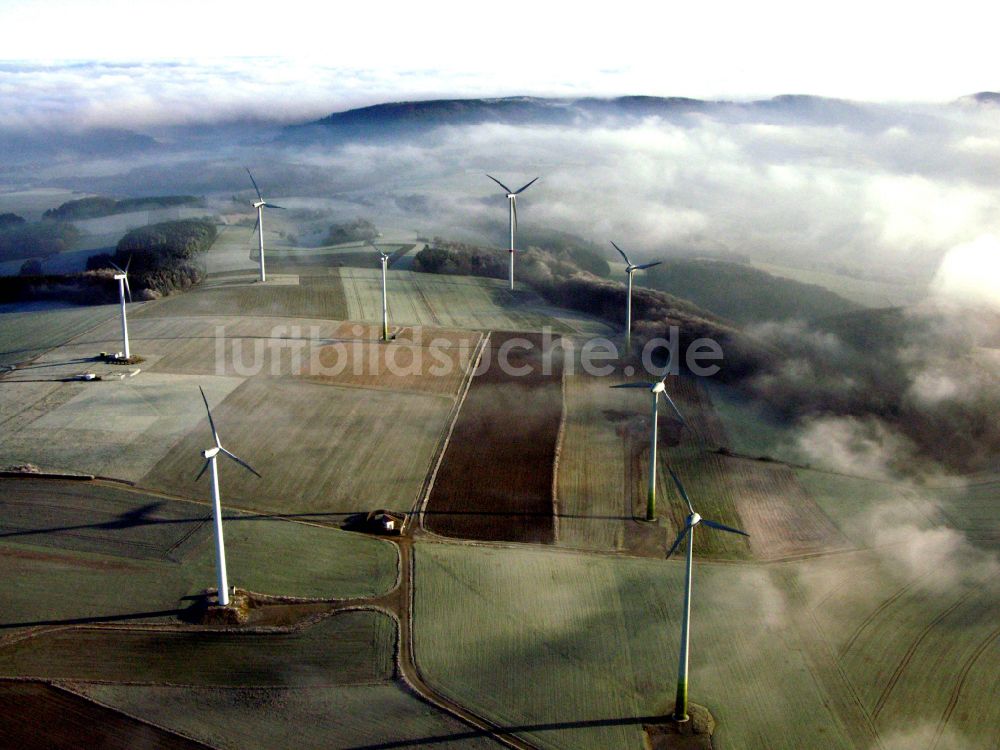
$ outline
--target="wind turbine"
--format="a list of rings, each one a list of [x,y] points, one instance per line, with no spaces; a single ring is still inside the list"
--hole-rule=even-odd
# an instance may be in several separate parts
[[[633,273],[638,270],[644,270],[660,264],[663,261],[657,261],[650,263],[639,265],[633,264],[617,244],[612,241],[611,243],[626,262],[626,272],[628,279],[628,288],[626,318],[626,352],[631,351],[631,309],[632,305],[631,300],[633,279],[632,278]]]
[[[514,264],[515,242],[515,235],[517,224],[516,197],[536,181],[540,178],[538,176],[517,190],[513,191],[497,179],[488,174],[486,175],[506,191],[506,196],[509,202],[510,249],[510,269],[509,274],[510,286],[510,290],[514,291]]]
[[[217,458],[220,453],[224,454],[257,476],[262,477],[253,467],[222,446],[210,410],[203,388],[199,387],[206,408],[215,446],[202,452],[206,462],[194,481],[198,481],[208,468],[211,467],[211,474],[213,505],[213,513],[216,543],[218,583],[218,603],[222,606],[227,606],[229,602],[229,591],[228,587],[222,523],[221,502],[218,477]]]
[[[382,275],[382,340],[388,342],[389,338],[387,302],[387,265],[390,255],[378,249],[374,243],[368,242],[379,254],[381,263]]]
[[[661,394],[667,401],[682,424],[686,425],[685,420],[670,397],[665,388],[666,374],[662,379],[656,383],[644,382],[634,382],[611,386],[613,388],[642,388],[648,390],[652,395],[652,417],[649,478],[647,500],[647,509],[646,520],[650,521],[655,518],[655,494],[656,472],[657,437],[658,428],[657,419],[659,398]]]
[[[121,319],[123,342],[123,355],[126,360],[130,360],[130,350],[126,314],[125,292],[128,292],[129,303],[132,299],[128,279],[128,271],[131,261],[131,255],[124,270],[120,268],[114,263],[109,261],[111,265],[117,272],[113,277],[118,283],[120,297]]]
[[[258,232],[259,244],[260,282],[266,281],[264,253],[263,226],[262,227],[263,211],[264,207],[286,210],[282,207],[265,201],[262,196],[258,186],[248,167],[246,169],[256,192],[258,200],[255,202],[251,200],[251,206],[257,210],[257,219],[254,231]]]
[[[700,524],[716,529],[749,537],[747,532],[706,519],[695,511],[681,482],[673,470],[668,467],[671,476],[680,494],[687,504],[689,512],[685,525],[667,554],[668,559],[681,543],[685,535],[689,535],[686,560],[685,583],[677,690],[673,719],[678,722],[688,721],[687,706],[687,681],[690,627],[690,606],[693,556],[694,528]]]

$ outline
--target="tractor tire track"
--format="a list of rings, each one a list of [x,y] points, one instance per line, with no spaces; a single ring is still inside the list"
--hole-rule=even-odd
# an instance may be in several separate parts
[[[884,707],[892,691],[921,644],[934,628],[949,615],[968,600],[975,592],[970,590],[950,606],[940,613],[929,623],[925,627],[912,643],[893,673],[876,703],[871,715],[874,721]]]
[[[902,596],[910,590],[921,580],[930,574],[924,574],[914,579],[905,585],[880,604],[863,619],[846,643],[839,649],[838,653],[840,657],[844,657],[850,650],[856,641],[878,615],[894,603]]]
[[[964,663],[959,673],[958,679],[936,729],[932,749],[936,748],[956,707],[966,680],[970,672],[979,658],[986,650],[1000,635],[1000,626],[987,636]]]

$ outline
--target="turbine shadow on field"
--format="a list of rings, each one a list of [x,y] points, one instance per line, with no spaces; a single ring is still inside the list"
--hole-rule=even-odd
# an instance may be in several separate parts
[[[197,602],[189,607],[152,611],[114,614],[62,619],[41,620],[5,623],[0,623],[0,630],[47,626],[60,626],[83,625],[148,619],[171,616],[182,618],[200,605]]]
[[[582,720],[575,721],[503,726],[498,726],[498,731],[506,733],[520,733],[595,728],[601,727],[659,723],[667,720],[665,716],[639,716],[617,718]],[[492,737],[493,733],[483,730],[471,730],[465,732],[372,744],[351,747],[346,750],[389,750],[393,748],[420,747],[475,739]]]
[[[0,539],[54,533],[80,531],[88,529],[114,530],[135,528],[141,526],[176,524],[184,524],[207,521],[211,515],[188,518],[154,518],[149,515],[165,505],[165,501],[157,501],[124,512],[112,520],[96,523],[32,529],[19,529],[15,531],[6,531],[0,532]],[[247,517],[236,516],[226,520],[248,520]]]

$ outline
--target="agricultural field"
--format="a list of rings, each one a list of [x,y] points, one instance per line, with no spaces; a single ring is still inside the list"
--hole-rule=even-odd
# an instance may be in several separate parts
[[[248,206],[247,213],[250,223],[245,226],[238,225],[220,226],[218,237],[212,247],[204,257],[205,268],[210,276],[235,272],[248,272],[248,278],[255,279],[259,268],[258,242],[256,235],[252,233],[256,216]],[[274,211],[265,218],[265,249],[274,247],[283,240],[275,230],[275,223],[270,220]]]
[[[673,705],[684,567],[679,563],[518,548],[506,549],[420,543],[416,545],[415,649],[421,670],[432,687],[514,730],[539,748],[597,748],[642,747],[644,718],[667,712]],[[710,707],[719,723],[715,739],[719,748],[777,749],[866,747],[868,743],[852,743],[852,731],[831,709],[826,686],[818,683],[801,651],[810,634],[797,631],[784,617],[785,595],[765,568],[702,563],[695,570],[690,700]]]
[[[3,682],[0,686],[0,745],[25,750],[43,750],[56,747],[83,747],[113,750],[140,747],[150,750],[203,750],[205,746],[82,698],[67,690],[41,683]]]
[[[205,504],[183,502],[106,483],[20,478],[0,480],[0,554],[5,572],[17,582],[5,588],[3,614],[0,618],[0,639],[23,628],[48,625],[175,618],[205,589],[215,587],[215,555],[210,532],[210,508]],[[394,587],[398,573],[397,555],[391,544],[347,532],[225,510],[224,522],[230,580],[240,587],[261,593],[329,599],[376,596]],[[210,500],[208,486],[203,482],[200,500]]]
[[[445,750],[497,748],[499,744],[479,736],[464,724],[434,709],[415,696],[398,681],[362,685],[348,685],[302,689],[220,688],[181,688],[166,686],[108,685],[92,683],[73,686],[75,690],[131,716],[139,716],[224,750],[270,750],[280,747],[378,748],[431,746]]]
[[[81,627],[41,633],[0,648],[0,677],[32,676],[39,679],[227,687],[316,687],[372,683],[390,680],[394,674],[396,623],[387,615],[373,611],[350,611],[330,615],[298,631],[282,633],[244,631],[238,634],[204,629],[92,628]]]
[[[240,379],[202,376],[162,375],[148,374],[120,381],[89,383],[63,383],[52,393],[38,392],[37,384],[0,381],[0,400],[15,402],[21,397],[42,396],[23,414],[10,419],[0,439],[0,465],[30,462],[48,470],[85,473],[134,481],[138,480],[151,470],[177,440],[189,432],[204,419],[204,409],[198,390],[201,385],[211,398],[219,399],[240,385]],[[203,432],[199,443],[210,439],[210,433]]]
[[[276,270],[287,273],[294,273],[304,269],[315,268],[334,268],[346,266],[377,269],[381,268],[378,253],[371,246],[363,242],[351,242],[338,245],[314,247],[286,247],[278,248],[268,256],[268,264],[273,266]],[[412,243],[402,244],[378,241],[377,246],[379,250],[398,258],[415,247]]]
[[[910,737],[911,746],[932,748],[993,747],[990,737],[1000,718],[994,695],[995,667],[1000,652],[996,579],[984,557],[953,546],[938,556],[923,547],[930,541],[946,545],[947,534],[910,531],[908,544],[919,546],[924,554],[914,554],[906,546],[888,545],[858,554],[817,558],[784,569],[803,627],[816,629],[826,643],[826,655],[815,649],[811,658],[818,662],[834,658],[849,690],[841,699],[851,695],[862,710],[870,730],[883,738]]]
[[[917,483],[873,481],[780,462],[797,458],[788,430],[721,385],[671,376],[666,387],[689,423],[683,428],[661,402],[657,522],[643,521],[649,455],[649,393],[608,387],[639,376],[585,374],[576,358],[542,370],[543,329],[575,345],[608,325],[546,304],[527,288],[510,295],[503,281],[389,271],[391,342],[380,342],[380,274],[360,247],[295,249],[283,218],[265,230],[276,273],[256,285],[256,245],[247,226],[227,226],[205,260],[210,275],[200,289],[129,307],[133,351],[145,359],[123,380],[92,357],[120,346],[117,306],[0,315],[0,349],[7,362],[31,362],[0,376],[0,467],[30,462],[46,470],[99,475],[97,480],[0,478],[0,704],[0,744],[24,731],[7,705],[50,721],[53,737],[101,721],[113,746],[268,748],[298,745],[338,747],[497,747],[477,720],[513,732],[535,748],[642,748],[644,722],[672,708],[683,580],[682,559],[662,560],[687,512],[667,471],[674,467],[703,516],[750,531],[750,540],[699,528],[695,548],[691,697],[718,719],[715,748],[989,748],[1000,718],[993,694],[998,660],[996,477]],[[229,582],[267,596],[301,598],[264,626],[224,629],[195,624],[216,577],[207,480],[194,481],[212,437],[197,386],[204,387],[224,444],[262,473],[261,480],[227,460],[220,463]],[[338,529],[348,516],[377,508],[424,512],[401,541]],[[522,337],[534,350],[514,348],[508,364],[530,370],[520,377],[497,367],[498,351]],[[67,379],[90,369],[112,377],[92,384]],[[489,367],[469,373],[480,351]],[[383,245],[405,251],[405,237]]]
[[[512,294],[502,280],[474,277],[446,276],[390,269],[387,279],[387,292],[390,321],[397,324],[434,326],[446,328],[511,331],[541,331],[549,328],[554,334],[606,334],[611,330],[605,323],[582,314],[549,305],[528,288],[522,287]],[[347,317],[352,320],[381,320],[381,272],[359,268],[343,268],[339,271],[347,306]]]
[[[451,400],[425,394],[366,390],[361,398],[355,389],[287,379],[249,378],[223,400],[208,394],[224,444],[262,473],[263,480],[225,461],[221,469],[227,502],[233,507],[301,516],[339,526],[345,515],[385,507],[407,511],[414,505],[453,406]],[[201,462],[199,454],[212,440],[206,418],[198,426],[173,445],[140,481],[140,485],[189,497],[204,497],[205,489],[193,480]]]
[[[273,284],[270,278],[266,285],[256,286],[252,283],[213,286],[167,297],[137,315],[168,316],[192,316],[205,315],[319,318],[331,320],[343,320],[348,317],[342,289],[336,276],[323,276],[323,284],[302,285],[297,283],[285,283],[282,279]]]
[[[462,337],[446,337],[432,331],[419,331],[420,335],[417,339],[405,337],[413,329],[404,329],[396,338],[387,343],[367,340],[341,341],[307,350],[312,365],[302,377],[307,381],[380,390],[421,392],[456,397],[479,349],[481,334],[473,334]],[[421,343],[426,335],[427,343]]]
[[[697,458],[675,461],[674,466],[696,508],[704,517],[746,530],[750,539],[704,530],[696,536],[695,552],[707,556],[739,559],[750,557],[761,560],[771,560],[826,551],[845,550],[853,547],[798,480],[794,471],[785,465],[704,453]],[[681,528],[688,510],[679,497],[670,504],[675,529]]]
[[[481,366],[473,378],[437,472],[424,512],[424,526],[439,534],[470,539],[545,542],[554,540],[553,491],[554,463],[562,416],[562,361],[556,357],[549,372],[544,371],[541,335],[492,333],[484,351]],[[509,345],[518,341],[530,342],[534,348],[530,353]]]
[[[11,312],[0,314],[0,365],[11,365],[28,361],[50,349],[61,345],[87,331],[119,315],[117,304],[85,307],[74,306],[42,311],[26,312]]]

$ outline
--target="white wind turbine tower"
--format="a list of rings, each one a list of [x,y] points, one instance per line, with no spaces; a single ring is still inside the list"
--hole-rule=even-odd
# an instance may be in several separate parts
[[[695,511],[681,482],[672,469],[668,469],[680,494],[687,504],[689,512],[685,525],[667,554],[668,559],[681,543],[685,535],[689,535],[686,560],[684,600],[682,620],[677,690],[673,720],[680,722],[688,721],[687,707],[688,665],[690,626],[690,611],[694,532],[694,528],[700,524],[712,528],[749,537],[747,532],[703,518]]]
[[[266,281],[264,253],[263,226],[262,222],[263,218],[263,211],[264,207],[287,210],[283,207],[270,203],[266,202],[263,198],[250,170],[246,168],[256,192],[258,200],[256,202],[252,201],[251,206],[257,210],[257,219],[254,231],[258,232],[259,247],[260,282]]]
[[[633,264],[617,244],[611,241],[612,246],[616,249],[626,262],[626,272],[628,279],[627,306],[626,313],[626,340],[625,344],[627,352],[631,351],[631,315],[632,301],[631,303],[633,281],[632,276],[635,271],[648,269],[662,263],[662,260],[640,265]]]
[[[388,342],[389,337],[387,302],[387,266],[390,255],[382,252],[373,242],[368,243],[379,253],[382,272],[382,340]]]
[[[652,521],[655,517],[656,462],[658,426],[657,422],[659,398],[661,394],[667,401],[682,424],[686,425],[685,420],[670,397],[665,388],[666,375],[656,383],[646,382],[634,382],[611,386],[613,388],[644,388],[652,394],[652,416],[649,475],[646,520]]]
[[[514,268],[515,236],[517,225],[516,197],[540,178],[538,176],[517,190],[513,191],[497,179],[488,174],[486,175],[506,191],[506,196],[509,202],[510,250],[510,269],[509,273],[510,291],[514,291]]]
[[[120,268],[112,262],[110,263],[117,273],[113,277],[118,283],[120,298],[121,320],[123,340],[123,355],[126,360],[130,360],[130,349],[127,324],[125,295],[127,290],[130,303],[132,298],[129,286],[128,277],[128,271],[131,261],[131,255],[124,270]]]
[[[206,469],[211,468],[213,511],[217,558],[218,588],[218,603],[226,607],[229,603],[229,590],[228,586],[222,524],[221,501],[218,476],[217,457],[221,453],[227,456],[257,476],[262,477],[253,467],[222,446],[211,414],[207,399],[203,389],[199,386],[206,409],[215,444],[215,446],[202,452],[206,462],[196,478],[195,482],[205,473]]]

